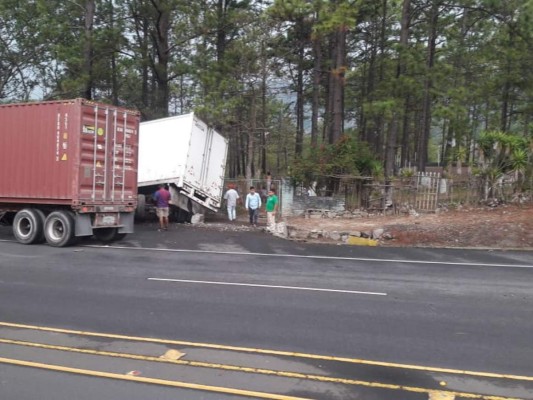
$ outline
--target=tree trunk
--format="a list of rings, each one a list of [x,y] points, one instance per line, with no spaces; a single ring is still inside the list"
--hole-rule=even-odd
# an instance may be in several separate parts
[[[376,96],[374,92],[377,81],[376,67],[377,63],[377,48],[373,42],[369,43],[371,47],[369,59],[368,65],[369,63],[367,80],[364,84],[366,91],[366,101],[372,102]],[[368,142],[371,148],[378,154],[378,144],[377,129],[378,123],[376,117],[365,116],[363,127],[363,139]]]
[[[156,52],[154,63],[154,69],[156,84],[156,96],[154,104],[154,112],[157,117],[164,117],[168,116],[169,95],[169,78],[168,69],[170,57],[169,56],[169,42],[170,20],[170,8],[166,0],[152,1],[152,3],[156,8],[156,12],[157,18],[155,22],[155,26],[152,32],[152,38]]]
[[[507,132],[509,124],[508,123],[509,107],[511,86],[507,78],[503,88],[502,96],[501,121],[500,128],[502,132]],[[507,75],[509,75],[509,71],[507,71]],[[509,66],[506,68],[509,69]]]
[[[224,56],[226,48],[226,35],[227,37],[226,28],[226,22],[225,24],[226,16],[226,0],[218,0],[217,5],[217,22],[218,20],[216,39],[216,52],[217,62],[221,63],[224,59]]]
[[[246,153],[247,157],[246,168],[246,179],[251,182],[254,172],[254,168],[253,161],[254,163],[255,142],[255,138],[257,122],[256,103],[255,89],[252,87],[250,91],[251,98],[250,111],[250,124],[248,128],[247,141],[247,149]]]
[[[425,171],[428,158],[428,148],[431,125],[431,109],[432,97],[431,93],[432,85],[432,78],[431,76],[433,71],[436,48],[437,30],[437,26],[439,14],[439,7],[440,3],[437,1],[431,6],[429,27],[428,48],[428,52],[426,64],[426,75],[424,87],[424,96],[422,118],[422,127],[418,143],[418,163],[417,163],[419,171]]]
[[[394,112],[390,125],[387,140],[385,159],[385,198],[386,204],[383,204],[384,208],[388,204],[392,203],[392,187],[391,185],[395,170],[396,153],[397,149],[399,117],[398,112]],[[409,16],[410,0],[404,0],[402,10],[400,41],[400,46],[397,66],[396,81],[397,93],[395,93],[395,97],[398,103],[400,103],[402,94],[398,88],[400,78],[405,72],[406,68],[403,53],[407,50],[409,29]],[[386,10],[386,1],[383,6]]]
[[[323,128],[322,139],[324,143],[331,143],[332,118],[333,92],[333,76],[331,72],[331,67],[328,73],[324,96],[325,98],[325,102],[324,123]],[[327,54],[329,65],[333,57],[334,39],[334,35],[330,34],[328,37],[328,47]]]
[[[408,50],[408,45],[410,22],[410,10],[411,0],[404,0],[402,8],[401,24],[400,41],[400,52],[399,61],[397,65],[397,78],[404,74],[406,69],[404,58],[405,58],[403,53]]]
[[[344,127],[344,92],[346,65],[346,26],[342,25],[337,30],[334,37],[334,48],[332,57],[331,84],[330,90],[332,91],[331,99],[332,99],[331,109],[332,113],[331,128],[329,139],[330,144],[336,143],[337,141],[343,133]]]
[[[386,134],[386,129],[387,119],[383,114],[379,116],[377,123],[376,148],[376,154],[378,158],[386,163],[387,155],[387,147],[389,144],[389,135],[392,134],[397,135],[397,113],[395,109],[392,121],[388,121],[396,127],[392,131],[389,125],[388,134]],[[382,60],[386,58],[387,34],[386,22],[387,20],[387,0],[382,0],[382,8],[381,24],[379,34],[379,51],[378,58],[380,61],[378,64],[378,84],[381,84],[384,80],[384,68],[385,64]],[[396,136],[391,140],[396,141]],[[394,169],[394,163],[390,166]],[[398,93],[395,93],[396,97],[398,97]],[[395,143],[393,148],[395,152]]]
[[[271,132],[267,132],[267,81],[268,77],[267,62],[263,44],[262,42],[261,47],[261,67],[262,71],[261,92],[261,154],[260,161],[261,171],[266,174],[267,168],[267,162],[266,158],[267,152],[267,135]]]
[[[93,65],[92,61],[93,57],[93,28],[95,13],[95,0],[86,0],[85,5],[84,41],[83,54],[83,73],[85,76],[84,88],[83,93],[84,98],[91,100],[92,99],[93,83]]]
[[[448,170],[449,167],[453,157],[454,135],[454,129],[450,126],[449,126],[446,133],[444,149],[443,154],[443,165],[445,170]]]
[[[387,143],[385,163],[385,194],[384,198],[385,202],[382,206],[384,207],[392,203],[392,182],[394,174],[394,169],[396,157],[397,141],[398,131],[398,116],[395,112],[392,119],[389,128]]]
[[[321,52],[322,52],[321,45],[321,38],[317,36],[313,41],[314,66],[313,71],[313,80],[312,103],[311,130],[311,147],[316,147],[318,143],[318,131],[319,111],[320,93],[321,71],[321,65],[322,61]]]
[[[410,137],[409,132],[409,128],[410,124],[409,115],[408,109],[409,110],[410,97],[407,93],[405,100],[403,110],[404,108],[403,115],[402,131],[401,150],[401,166],[405,168],[410,164],[411,150],[410,152],[409,141]]]
[[[139,46],[139,54],[142,61],[140,64],[141,72],[141,87],[140,100],[141,104],[140,108],[144,119],[148,119],[149,115],[150,102],[149,99],[149,61],[150,57],[149,52],[149,23],[147,18],[141,9],[133,9],[132,12],[134,14],[135,24],[135,29]]]
[[[114,44],[110,62],[111,64],[111,95],[112,104],[119,105],[119,73],[117,65],[117,55],[119,50],[117,48],[118,44]],[[108,9],[110,29],[113,33],[115,30],[115,12],[112,0],[109,0],[106,5]]]
[[[304,95],[304,83],[303,81],[305,57],[304,53],[305,49],[305,44],[303,28],[303,19],[298,22],[298,37],[300,38],[299,42],[297,66],[297,84],[296,91],[297,95],[296,104],[296,116],[297,120],[295,148],[295,158],[301,157],[303,150],[304,124],[304,104],[305,100]]]

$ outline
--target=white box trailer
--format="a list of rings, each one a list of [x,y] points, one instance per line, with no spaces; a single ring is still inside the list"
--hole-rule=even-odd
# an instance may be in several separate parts
[[[171,192],[173,204],[191,214],[203,213],[203,207],[216,211],[220,208],[223,192],[223,187],[228,147],[228,140],[193,114],[189,114],[154,120],[141,123],[139,133],[139,160],[138,175],[139,203],[145,202],[141,195],[152,195],[160,184],[168,185]],[[144,206],[140,203],[138,210]]]

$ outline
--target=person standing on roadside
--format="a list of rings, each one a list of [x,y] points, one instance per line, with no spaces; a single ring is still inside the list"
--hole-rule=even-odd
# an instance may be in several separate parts
[[[155,192],[154,197],[156,205],[157,215],[159,219],[159,231],[164,231],[168,230],[169,222],[169,204],[171,196],[169,191],[165,187],[164,185],[159,185],[159,189]]]
[[[266,175],[266,185],[267,193],[272,187],[272,178],[271,173],[269,170]]]
[[[278,198],[276,194],[274,189],[270,189],[268,193],[268,197],[266,201],[266,207],[265,205],[267,217],[267,231],[271,232],[275,232],[276,218],[278,207]]]
[[[229,221],[234,221],[236,218],[236,210],[237,202],[240,197],[238,193],[234,188],[233,186],[228,185],[228,189],[224,195],[224,198],[226,201],[227,208]]]
[[[249,213],[249,221],[252,226],[256,227],[257,225],[259,210],[261,206],[261,198],[259,194],[255,192],[254,186],[250,186],[250,192],[246,195],[245,207]]]

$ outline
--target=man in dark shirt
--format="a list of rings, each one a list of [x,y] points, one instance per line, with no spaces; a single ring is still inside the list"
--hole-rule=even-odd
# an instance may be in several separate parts
[[[170,192],[166,189],[164,185],[159,185],[159,189],[155,192],[154,199],[156,203],[156,208],[160,226],[159,231],[164,231],[168,230],[169,220],[169,202],[171,197]]]

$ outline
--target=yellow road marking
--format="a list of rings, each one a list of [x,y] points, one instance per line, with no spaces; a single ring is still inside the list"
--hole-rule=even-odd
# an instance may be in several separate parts
[[[274,400],[312,400],[310,399],[273,394],[268,393],[251,391],[221,387],[166,380],[129,375],[103,372],[99,371],[82,369],[66,367],[58,365],[40,363],[4,358],[0,358],[0,363],[56,371],[95,377],[106,378],[158,385],[213,392],[251,397]]]
[[[160,359],[169,360],[177,360],[185,356],[185,354],[173,349],[171,349],[161,356],[160,355]]]
[[[436,391],[432,389],[400,385],[380,383],[341,378],[336,378],[324,376],[300,373],[239,366],[215,363],[211,363],[195,361],[175,360],[158,357],[85,349],[76,348],[23,341],[0,338],[0,343],[12,344],[45,349],[63,351],[101,356],[121,358],[180,365],[225,370],[235,372],[253,373],[295,379],[303,379],[322,382],[343,384],[368,387],[380,389],[397,390],[420,393],[428,393],[430,400],[443,400],[454,399],[456,396],[464,398],[488,400],[513,400],[512,398],[477,394],[464,392],[446,391]],[[442,397],[432,397],[437,395]]]
[[[528,381],[533,381],[533,376],[523,376],[515,375],[452,369],[405,364],[392,363],[350,358],[320,355],[315,354],[291,352],[274,350],[231,346],[164,339],[140,337],[83,331],[28,325],[4,322],[0,322],[0,326],[49,332],[71,334],[95,337],[101,337],[115,339],[180,346],[185,346],[251,353],[300,358],[324,360],[367,365],[434,372],[474,376],[492,378]]]
[[[448,393],[438,392],[434,392],[429,394],[429,400],[454,400],[455,398],[455,396],[447,394]]]

